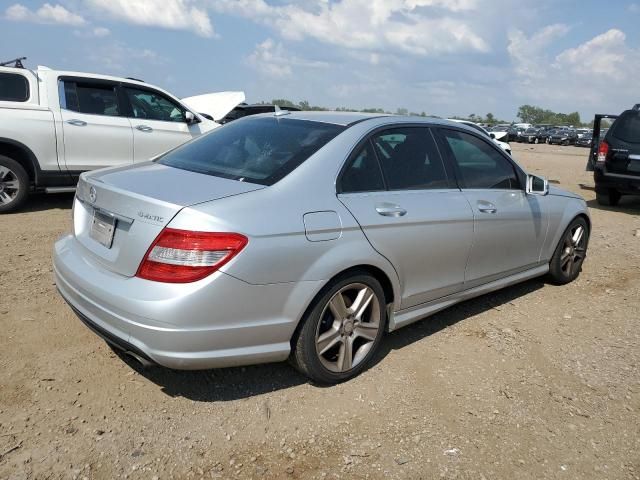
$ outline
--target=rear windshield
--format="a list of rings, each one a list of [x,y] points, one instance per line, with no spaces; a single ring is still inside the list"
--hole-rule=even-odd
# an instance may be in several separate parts
[[[26,102],[29,98],[29,88],[27,79],[23,76],[19,74],[7,73],[2,72],[0,75],[0,101]]]
[[[248,117],[232,122],[170,152],[159,159],[158,163],[182,169],[210,175],[265,185],[271,185],[286,176],[346,128],[333,124],[272,117],[268,117]]]
[[[625,142],[630,143],[640,143],[640,112],[636,111],[626,111],[616,121],[612,132],[612,136]]]

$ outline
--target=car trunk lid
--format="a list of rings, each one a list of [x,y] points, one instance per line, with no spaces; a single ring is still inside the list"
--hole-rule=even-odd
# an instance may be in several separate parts
[[[163,229],[181,209],[197,204],[257,190],[265,186],[196,173],[151,162],[138,165],[108,169],[82,175],[79,182],[74,207],[74,233],[79,242],[84,246],[93,258],[110,271],[125,276],[134,276],[148,248]]]

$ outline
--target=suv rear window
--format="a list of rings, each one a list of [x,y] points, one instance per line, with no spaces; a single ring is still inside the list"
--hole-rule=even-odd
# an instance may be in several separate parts
[[[225,125],[170,152],[159,159],[158,163],[173,167],[205,174],[265,185],[271,185],[286,176],[346,128],[345,127],[326,123],[270,117],[248,117]]]
[[[29,99],[29,85],[27,80],[23,75],[3,72],[0,75],[0,101],[25,102]]]
[[[640,112],[636,111],[626,111],[615,122],[611,135],[618,139],[628,143],[640,143]]]

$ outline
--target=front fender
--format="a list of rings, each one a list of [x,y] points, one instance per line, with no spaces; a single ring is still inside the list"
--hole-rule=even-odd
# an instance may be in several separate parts
[[[550,221],[549,233],[542,251],[541,261],[550,261],[563,234],[569,225],[577,216],[582,215],[587,218],[590,229],[591,229],[591,220],[588,208],[585,201],[581,199],[569,197],[549,195],[547,198],[551,204],[549,209]]]

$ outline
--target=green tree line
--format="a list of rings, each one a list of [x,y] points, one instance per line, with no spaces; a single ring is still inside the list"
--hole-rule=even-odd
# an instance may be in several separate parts
[[[518,110],[517,115],[523,123],[540,124],[564,125],[583,126],[578,112],[567,113],[569,114],[555,112],[532,105],[521,105]]]
[[[555,112],[537,106],[529,105],[521,105],[517,112],[517,116],[523,123],[540,124],[583,126],[578,112],[567,113],[569,114]],[[270,103],[282,107],[286,106],[299,108],[305,111],[324,111],[331,110],[347,112],[356,112],[407,115],[427,117],[435,115],[429,115],[425,112],[413,112],[406,108],[397,108],[395,112],[375,107],[365,108],[359,109],[341,106],[334,109],[310,104],[307,100],[303,100],[296,103],[287,99],[273,99]],[[475,123],[481,123],[490,125],[503,124],[510,124],[516,122],[502,120],[498,118],[492,113],[487,113],[485,116],[472,113],[465,117],[454,116],[450,118],[471,121]]]

